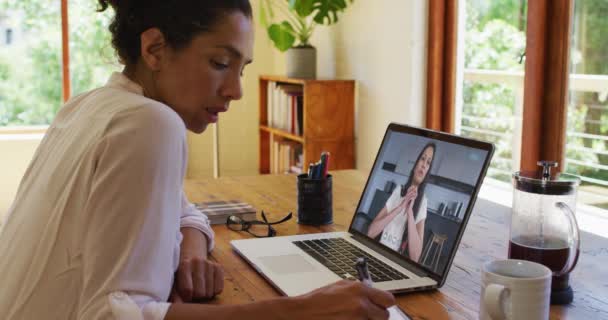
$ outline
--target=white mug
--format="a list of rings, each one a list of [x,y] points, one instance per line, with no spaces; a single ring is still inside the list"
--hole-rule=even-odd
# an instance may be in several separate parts
[[[523,260],[508,259],[492,261],[484,264],[482,271],[482,282],[479,319],[484,320],[542,320],[549,319],[550,298],[552,271],[542,264]]]

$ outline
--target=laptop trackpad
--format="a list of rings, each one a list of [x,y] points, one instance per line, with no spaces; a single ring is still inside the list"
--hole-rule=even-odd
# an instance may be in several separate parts
[[[301,255],[293,254],[289,254],[290,255],[270,256],[260,257],[259,259],[261,263],[277,274],[284,274],[297,273],[317,271],[317,269],[303,257]]]

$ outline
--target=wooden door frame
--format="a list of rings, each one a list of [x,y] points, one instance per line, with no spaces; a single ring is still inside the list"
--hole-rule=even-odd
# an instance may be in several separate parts
[[[534,0],[528,2],[528,20],[526,39],[526,57],[524,87],[524,98],[522,131],[521,170],[529,170],[534,171],[538,169],[537,160],[551,160],[559,162],[558,171],[564,170],[567,118],[570,38],[571,32],[574,0]]]
[[[455,83],[456,79],[458,15],[458,0],[429,0],[429,7],[427,67],[426,112],[426,127],[430,129],[452,133],[455,129]]]

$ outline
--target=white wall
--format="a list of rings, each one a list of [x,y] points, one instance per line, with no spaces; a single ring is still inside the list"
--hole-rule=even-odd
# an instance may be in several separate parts
[[[339,23],[330,27],[317,27],[311,41],[318,51],[317,74],[319,78],[340,78],[357,80],[356,145],[356,166],[360,169],[370,169],[387,125],[392,121],[419,126],[424,125],[425,113],[426,66],[426,50],[428,1],[410,0],[360,0],[354,2],[340,17]],[[220,118],[220,176],[232,175],[257,174],[259,135],[257,127],[259,111],[258,75],[263,74],[285,74],[285,55],[274,48],[268,39],[266,32],[259,24],[258,17],[259,1],[252,1],[256,22],[256,39],[254,51],[254,63],[248,67],[243,80],[244,88],[243,100],[233,103],[229,112]],[[213,176],[211,129],[201,137],[191,137],[190,178]]]
[[[0,148],[1,152],[0,159],[0,225],[4,215],[11,204],[15,195],[20,181],[40,142],[42,136],[41,133],[21,136],[13,135],[0,135]]]
[[[356,146],[357,168],[366,170],[371,168],[385,130],[389,122],[399,122],[417,126],[423,126],[425,117],[426,63],[426,48],[428,9],[427,1],[376,0],[372,1],[356,1],[347,9],[337,25],[318,28],[312,40],[318,51],[317,73],[319,77],[333,77],[353,79],[357,80],[358,86],[356,121]]]

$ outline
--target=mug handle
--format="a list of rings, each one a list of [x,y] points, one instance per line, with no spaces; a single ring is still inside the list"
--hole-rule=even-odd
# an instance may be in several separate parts
[[[567,273],[571,272],[577,264],[580,252],[580,242],[579,227],[574,213],[566,203],[562,202],[558,202],[554,205],[562,210],[570,222],[569,227],[570,234],[574,235],[573,236],[573,243],[569,257],[567,263],[564,267],[556,276],[560,276]]]
[[[506,319],[506,315],[503,306],[503,301],[510,293],[509,289],[502,285],[492,283],[487,285],[483,298],[486,309],[488,313],[493,320],[499,320]]]

